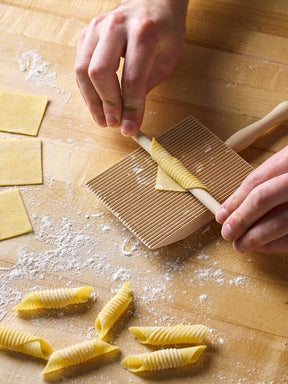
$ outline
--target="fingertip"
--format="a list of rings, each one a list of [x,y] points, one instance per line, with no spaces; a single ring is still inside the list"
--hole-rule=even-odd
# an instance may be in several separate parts
[[[131,137],[131,136],[135,135],[138,130],[138,128],[136,124],[133,121],[129,120],[123,120],[121,126],[121,133],[125,136]]]
[[[243,253],[247,251],[245,250],[241,241],[234,241],[233,244],[233,249],[240,253]]]
[[[114,114],[108,113],[105,114],[106,120],[108,127],[110,127],[114,128],[119,127],[119,121],[117,117]]]
[[[224,224],[222,228],[221,234],[224,239],[228,241],[232,241],[233,239],[233,235],[231,226],[228,222],[227,224]]]
[[[93,117],[95,121],[99,126],[103,127],[107,127],[106,119],[104,114],[97,114],[99,115],[94,115]]]
[[[228,210],[224,207],[222,205],[216,213],[215,218],[218,223],[223,224],[228,217],[229,215],[229,214]]]

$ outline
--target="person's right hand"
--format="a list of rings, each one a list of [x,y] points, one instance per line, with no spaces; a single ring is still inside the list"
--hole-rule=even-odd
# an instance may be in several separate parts
[[[75,65],[76,79],[81,92],[95,121],[101,126],[117,127],[121,125],[121,133],[127,136],[131,136],[139,130],[143,119],[146,95],[150,90],[164,80],[169,77],[180,55],[185,37],[185,19],[188,0],[128,0],[122,2],[121,6],[110,12],[94,18],[82,33],[79,39]],[[121,57],[125,57],[121,85],[116,73]]]

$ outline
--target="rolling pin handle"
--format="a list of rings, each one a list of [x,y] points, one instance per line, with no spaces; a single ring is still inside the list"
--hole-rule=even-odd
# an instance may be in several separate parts
[[[250,145],[257,139],[267,130],[272,127],[285,121],[288,119],[288,101],[284,101],[278,105],[269,113],[261,119],[250,125],[240,130],[234,134],[225,141],[225,144],[233,149],[237,153],[248,147]]]

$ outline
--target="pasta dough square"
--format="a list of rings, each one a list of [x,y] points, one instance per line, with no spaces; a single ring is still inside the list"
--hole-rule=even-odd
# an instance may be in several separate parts
[[[28,95],[9,92],[0,92],[0,131],[9,132],[33,136],[37,136],[48,102],[48,98],[45,96]]]
[[[28,217],[19,189],[14,189],[16,190],[7,191],[0,193],[0,241],[6,239],[14,237],[31,232],[33,229]]]
[[[36,184],[40,184],[43,182],[42,175],[42,149],[41,140],[36,138],[31,139],[0,140],[0,165],[1,163],[0,182],[1,186],[21,185]]]

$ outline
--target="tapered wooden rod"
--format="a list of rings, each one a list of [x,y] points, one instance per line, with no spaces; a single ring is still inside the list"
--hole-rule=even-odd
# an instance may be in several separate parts
[[[249,146],[265,132],[269,129],[276,125],[280,124],[288,119],[288,101],[284,101],[275,107],[272,111],[262,118],[254,123],[246,127],[241,129],[234,134],[225,141],[225,144],[232,148],[237,153],[241,151]]]
[[[288,120],[288,101],[283,101],[268,114],[258,121],[238,131],[225,141],[225,144],[237,152],[239,152],[249,146],[267,130],[272,127],[285,121]],[[220,205],[207,191],[199,188],[193,188],[188,191],[195,196],[203,205],[215,215]],[[151,140],[140,131],[132,137],[139,145],[151,155]]]

